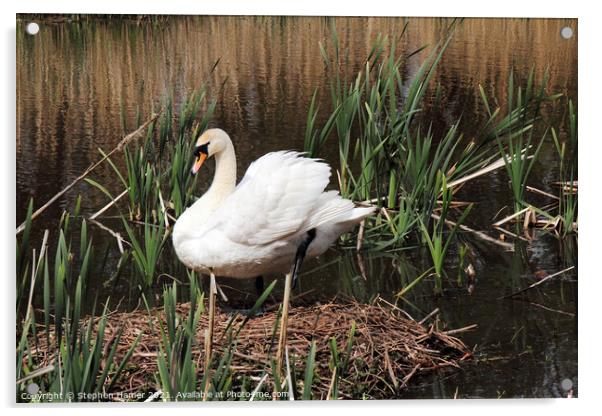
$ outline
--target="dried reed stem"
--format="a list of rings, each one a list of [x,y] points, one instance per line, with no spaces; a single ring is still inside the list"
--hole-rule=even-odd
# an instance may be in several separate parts
[[[562,274],[575,268],[575,266],[572,266],[547,276],[541,280],[523,289],[508,295],[497,298],[499,299],[503,299],[515,296],[526,291],[544,283],[552,278]]]
[[[480,231],[475,230],[467,226],[460,224],[458,227],[462,230],[471,233],[477,237],[483,240],[502,247],[508,251],[514,251],[514,245],[506,242],[500,241]],[[445,223],[453,227],[457,224],[450,220],[445,219]],[[431,217],[435,219],[435,220],[439,220],[441,218],[435,214],[431,214]]]
[[[89,217],[90,221],[95,219],[102,214],[111,207],[119,200],[128,193],[129,189],[130,188],[126,188],[123,192],[113,199],[106,205],[91,216]]]

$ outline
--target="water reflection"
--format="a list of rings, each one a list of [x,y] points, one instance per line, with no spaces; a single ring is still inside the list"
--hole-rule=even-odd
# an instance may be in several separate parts
[[[426,18],[370,18],[196,17],[174,16],[154,23],[126,20],[41,21],[41,32],[35,37],[25,34],[22,23],[19,27],[17,55],[17,209],[18,221],[22,219],[28,197],[44,200],[59,190],[98,156],[98,148],[111,149],[120,139],[124,130],[134,128],[137,113],[145,115],[170,91],[178,104],[187,93],[209,80],[218,105],[214,124],[225,127],[234,139],[242,167],[273,148],[300,148],[303,138],[306,108],[316,88],[321,102],[327,103],[329,98],[318,43],[330,39],[330,25],[335,24],[343,50],[349,50],[348,74],[353,74],[360,68],[378,32],[396,39],[407,22],[407,33],[397,42],[400,52],[409,53],[424,45],[435,45],[450,19]],[[434,121],[450,121],[464,113],[476,121],[483,108],[479,105],[478,84],[482,84],[503,103],[510,67],[523,74],[534,65],[550,68],[551,86],[576,98],[576,36],[566,41],[559,36],[560,29],[568,24],[576,28],[576,21],[560,19],[466,19],[459,28],[440,66],[435,82],[440,83],[443,111],[432,115]],[[406,63],[406,76],[411,77],[422,59],[418,55]],[[97,174],[105,182],[115,179],[106,165]],[[66,196],[66,202],[85,190],[78,186]],[[219,64],[213,74],[208,72],[219,59]],[[466,122],[465,130],[475,127]]]

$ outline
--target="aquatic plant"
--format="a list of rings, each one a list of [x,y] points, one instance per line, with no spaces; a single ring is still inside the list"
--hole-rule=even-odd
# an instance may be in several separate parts
[[[437,177],[436,186],[442,188],[441,201],[441,212],[433,223],[431,233],[425,224],[421,219],[420,223],[423,239],[426,243],[430,253],[432,261],[437,284],[436,288],[438,293],[442,291],[441,280],[444,274],[443,268],[445,256],[456,233],[460,224],[462,223],[470,211],[472,205],[468,206],[461,215],[459,219],[451,229],[449,234],[445,233],[446,224],[445,219],[449,210],[452,195],[450,190],[447,186],[447,182],[442,172],[439,172]]]
[[[572,100],[569,100],[567,107],[567,140],[561,141],[558,136],[556,129],[552,127],[551,131],[555,147],[559,157],[559,174],[558,217],[561,223],[561,234],[565,236],[577,231],[578,200],[577,195],[577,148],[578,144],[577,125],[577,117]]]
[[[163,293],[165,320],[165,325],[157,318],[158,330],[161,338],[157,359],[159,378],[165,398],[171,398],[176,401],[181,394],[184,398],[188,394],[196,392],[198,387],[197,374],[198,370],[196,362],[192,358],[192,348],[195,342],[199,317],[204,311],[203,296],[196,284],[196,275],[190,279],[190,297],[191,305],[189,315],[186,319],[181,320],[176,311],[177,297],[177,289],[176,282],[171,286],[164,289]]]
[[[30,262],[30,239],[33,208],[33,198],[30,198],[27,210],[24,229],[20,239],[17,234],[16,247],[16,268],[17,290],[16,297],[18,310],[24,294],[27,288]]]
[[[92,252],[92,242],[88,235],[86,223],[82,221],[78,262],[71,250],[69,220],[70,216],[67,212],[62,217],[53,268],[46,250],[35,266],[43,278],[43,336],[36,321],[36,314],[29,308],[18,335],[17,356],[17,393],[21,401],[27,392],[26,386],[34,381],[45,394],[40,396],[32,395],[29,400],[36,401],[98,401],[101,393],[111,391],[124,371],[126,365],[137,344],[137,339],[119,361],[116,354],[122,330],[117,330],[109,340],[105,340],[108,308],[108,299],[100,316],[96,318],[93,307],[91,316],[82,321],[83,310]],[[48,354],[33,353],[43,348]]]
[[[156,275],[156,271],[161,255],[163,249],[168,239],[169,234],[165,228],[163,216],[159,216],[159,221],[158,225],[152,224],[151,219],[146,216],[143,226],[143,233],[142,238],[138,238],[134,230],[123,217],[122,222],[132,245],[132,256],[135,267],[144,284],[150,286],[154,281]]]
[[[548,95],[545,90],[548,83],[549,73],[545,71],[539,86],[535,85],[535,71],[532,67],[524,86],[519,84],[515,88],[514,73],[510,74],[509,78],[507,95],[507,115],[500,121],[496,122],[500,116],[500,108],[493,109],[482,86],[479,86],[480,94],[484,105],[489,116],[486,126],[497,126],[491,130],[498,144],[500,153],[504,160],[507,172],[510,179],[510,185],[514,199],[514,211],[517,212],[526,206],[524,196],[530,173],[537,160],[540,151],[548,133],[547,128],[537,142],[534,137],[535,132],[534,123],[539,118],[542,104],[546,101],[556,100],[562,94]],[[520,128],[516,130],[509,130],[506,125],[511,123],[519,124]]]
[[[423,104],[437,67],[453,35],[457,21],[453,21],[446,33],[425,58],[411,80],[405,81],[402,75],[404,66],[409,59],[414,59],[426,48],[420,48],[406,55],[397,54],[396,43],[380,36],[376,38],[365,62],[364,69],[358,73],[352,81],[348,81],[341,68],[346,66],[346,55],[341,54],[335,27],[331,29],[332,37],[330,50],[321,43],[320,48],[329,78],[332,110],[321,129],[314,124],[319,107],[312,98],[307,118],[305,150],[315,157],[326,141],[336,136],[339,149],[339,169],[337,173],[341,194],[355,200],[377,205],[380,209],[375,219],[366,222],[365,241],[367,247],[378,251],[402,249],[411,237],[415,241],[422,237],[422,225],[427,226],[432,222],[431,214],[438,208],[442,190],[438,181],[439,171],[445,175],[447,186],[455,190],[472,176],[489,167],[499,155],[499,145],[530,129],[533,118],[526,115],[527,108],[533,107],[533,87],[529,83],[528,94],[520,93],[520,104],[513,105],[509,115],[501,117],[498,111],[493,111],[477,137],[467,141],[460,132],[461,118],[452,123],[438,137],[431,124],[422,120]],[[405,27],[400,36],[405,35]]]

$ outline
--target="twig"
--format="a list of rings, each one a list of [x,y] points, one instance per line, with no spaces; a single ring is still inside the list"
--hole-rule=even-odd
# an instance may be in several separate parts
[[[477,324],[473,324],[465,327],[460,328],[441,332],[446,335],[451,335],[455,334],[472,330],[476,328],[477,328],[478,325]]]
[[[125,136],[114,149],[105,155],[99,160],[88,167],[87,169],[64,188],[56,194],[42,206],[35,211],[31,216],[31,221],[32,221],[47,209],[51,205],[80,181],[84,178],[113,154],[122,150],[125,145],[134,139],[142,135],[149,124],[153,122],[158,118],[162,111],[158,113],[154,114],[144,123],[133,132]],[[25,228],[27,222],[23,222],[16,230],[16,234],[21,233]]]
[[[529,207],[528,207],[516,212],[511,215],[504,218],[493,224],[493,227],[498,227],[507,222],[521,215],[529,210]]]
[[[503,167],[506,163],[503,157],[494,162],[479,170],[473,173],[461,178],[451,182],[447,184],[447,188],[452,188],[464,183],[477,177],[481,176],[485,174]],[[523,154],[520,159],[524,159],[524,152],[528,149],[522,149]],[[529,159],[534,156],[530,156],[526,158]]]
[[[411,372],[406,375],[402,381],[402,386],[407,386],[407,384],[409,380],[416,372],[420,367],[420,364],[417,364],[412,370]]]
[[[88,218],[92,220],[96,219],[99,216],[101,215],[112,206],[120,199],[129,192],[129,188],[126,188],[123,192],[116,197],[110,202],[98,211]]]
[[[552,199],[558,200],[561,199],[557,196],[546,192],[531,186],[526,186],[526,189],[531,192],[540,194]]]
[[[554,312],[565,315],[573,317],[576,315],[574,313],[568,312],[562,310],[554,309],[538,303],[524,300],[520,299],[513,299],[517,301],[525,302],[528,304],[541,308],[547,311]]]
[[[503,233],[511,236],[514,238],[520,239],[524,241],[529,241],[524,237],[520,236],[505,229],[501,227],[493,227],[497,230]]]
[[[475,230],[467,226],[460,224],[457,225],[461,230],[472,233],[472,234],[485,241],[498,245],[502,247],[508,251],[514,251],[514,245],[509,243],[503,242],[491,237],[483,232]],[[455,222],[446,219],[445,223],[451,226],[456,226]],[[436,220],[440,220],[440,217],[434,213],[430,216]]]
[[[123,247],[123,243],[127,244],[127,245],[131,246],[131,244],[127,241],[123,239],[119,233],[113,230],[101,223],[97,220],[93,219],[89,219],[89,222],[108,232],[116,238],[119,250],[122,255],[124,251]]]
[[[437,308],[435,309],[424,317],[423,319],[418,322],[421,326],[423,324],[429,319],[435,315],[439,313],[439,308]]]
[[[159,389],[151,395],[144,401],[147,402],[151,402],[153,401],[163,394],[162,390],[160,389]]]
[[[512,297],[531,289],[543,283],[552,278],[562,274],[575,268],[575,266],[572,266],[567,268],[553,274],[547,276],[541,280],[523,289],[508,295],[507,295],[497,298],[498,300]]]
[[[24,377],[16,381],[16,385],[21,384],[30,379],[41,376],[41,375],[54,371],[55,369],[54,365],[51,364],[43,368],[37,369],[31,372],[31,373]]]
[[[357,240],[356,250],[359,251],[360,251],[363,243],[365,227],[365,219],[361,221],[359,228]]]
[[[166,227],[169,228],[170,226],[166,208],[164,202],[160,188],[159,189],[159,198],[162,211],[163,215],[164,215],[164,219]]]
[[[395,373],[391,365],[391,361],[388,352],[387,348],[385,348],[384,352],[385,360],[385,364],[389,373],[389,375],[393,383],[394,387],[396,391],[399,389],[399,383],[396,377],[395,378]]]
[[[47,228],[44,233],[43,239],[39,255],[38,261],[36,264],[35,257],[35,248],[33,251],[33,265],[31,273],[31,280],[30,291],[28,301],[28,305],[26,314],[25,318],[25,322],[27,322],[32,309],[33,296],[37,272],[40,266],[45,254],[49,232]]]
[[[332,374],[328,391],[326,396],[326,400],[332,400],[332,393],[336,379],[337,371],[338,367],[336,366],[335,366],[332,372]]]
[[[363,279],[366,281],[368,280],[367,277],[364,261],[362,255],[362,253],[358,251],[357,253],[356,251],[356,256],[358,267],[360,271],[360,273]]]

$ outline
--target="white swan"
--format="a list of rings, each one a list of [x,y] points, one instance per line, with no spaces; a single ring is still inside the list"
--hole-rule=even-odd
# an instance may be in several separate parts
[[[304,157],[299,152],[281,151],[266,154],[251,164],[241,182],[236,187],[236,159],[233,145],[228,135],[222,129],[209,129],[198,138],[195,149],[195,162],[191,172],[195,175],[207,157],[214,156],[216,165],[214,179],[208,191],[179,217],[173,229],[173,242],[177,256],[188,267],[202,273],[239,278],[255,277],[270,273],[288,272],[293,264],[293,283],[304,256],[313,257],[321,255],[342,234],[348,231],[373,211],[373,207],[356,207],[352,201],[343,198],[335,191],[324,191],[329,182],[330,168],[326,163]]]

